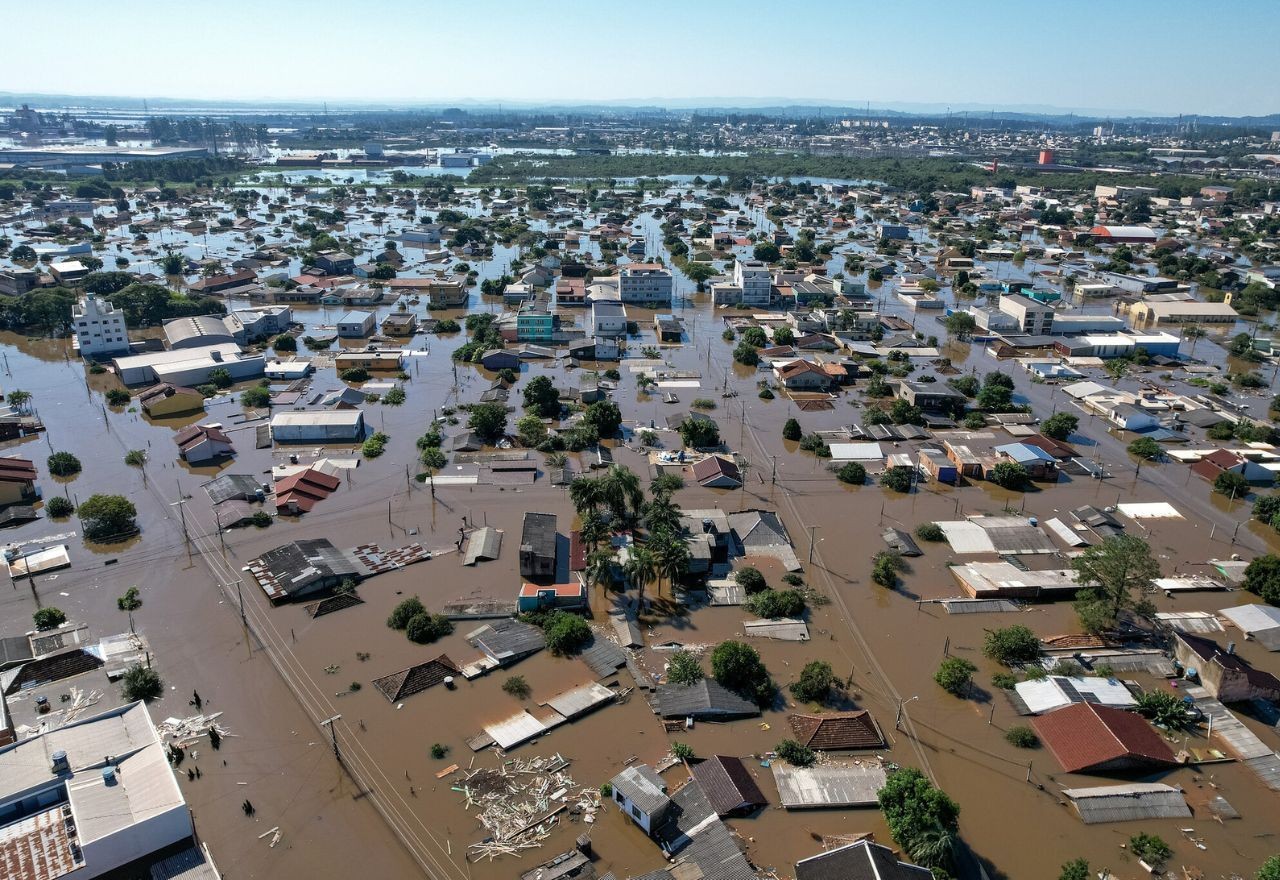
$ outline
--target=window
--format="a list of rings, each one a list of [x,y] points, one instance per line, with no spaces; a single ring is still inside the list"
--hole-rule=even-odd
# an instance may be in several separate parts
[[[631,812],[633,816],[636,820],[640,820],[644,817],[642,813],[634,804],[631,808]]]
[[[623,794],[619,791],[615,789],[614,796],[615,794],[615,800],[620,804],[624,803],[624,798]]]

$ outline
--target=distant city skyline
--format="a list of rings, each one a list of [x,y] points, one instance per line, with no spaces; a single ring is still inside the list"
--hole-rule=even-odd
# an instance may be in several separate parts
[[[56,8],[57,40],[78,49],[81,59],[49,58],[45,40],[11,40],[0,60],[0,91],[35,94],[248,101],[325,101],[394,106],[448,103],[714,105],[819,104],[981,112],[986,109],[1095,114],[1257,116],[1280,112],[1280,70],[1261,59],[1259,50],[1280,38],[1280,7],[1271,0],[1238,0],[1229,4],[1167,0],[1156,11],[1147,4],[1084,0],[1068,6],[1039,7],[1011,0],[958,4],[937,0],[885,4],[794,1],[789,3],[649,0],[624,17],[617,6],[570,0],[544,6],[500,0],[478,0],[470,5],[381,0],[355,7],[326,0],[227,1],[195,8],[147,0],[122,0],[109,4],[67,0]]]

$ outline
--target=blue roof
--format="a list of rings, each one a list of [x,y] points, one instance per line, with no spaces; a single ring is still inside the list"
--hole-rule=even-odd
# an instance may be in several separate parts
[[[995,447],[995,451],[1006,455],[1018,463],[1030,463],[1035,461],[1054,462],[1054,457],[1044,450],[1032,445],[1021,443],[1012,443]]]

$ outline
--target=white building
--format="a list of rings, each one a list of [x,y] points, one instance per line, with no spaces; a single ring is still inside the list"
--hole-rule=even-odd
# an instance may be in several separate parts
[[[627,768],[613,778],[611,782],[613,799],[621,811],[628,816],[648,834],[652,834],[665,814],[670,804],[666,786],[660,776],[647,764],[636,764]]]
[[[138,702],[19,741],[0,750],[0,854],[39,853],[38,867],[25,870],[19,860],[15,877],[52,878],[70,875],[79,880],[97,877],[193,837],[191,816],[167,758],[166,750],[143,703]]]
[[[245,354],[235,343],[221,343],[208,346],[152,352],[114,358],[113,364],[123,384],[132,385],[154,382],[167,382],[174,385],[190,387],[208,383],[214,369],[225,369],[235,382],[262,376],[265,365],[265,356]]]
[[[624,305],[618,301],[604,300],[592,302],[591,311],[591,323],[589,335],[595,338],[617,338],[625,336],[627,332],[627,313]]]
[[[670,271],[660,264],[652,263],[635,263],[620,267],[618,288],[621,302],[642,304],[653,303],[669,305],[672,301],[673,287],[673,279]]]
[[[376,315],[372,312],[353,310],[340,317],[336,323],[338,336],[346,338],[363,338],[372,334],[375,326]]]
[[[91,293],[87,295],[74,306],[72,316],[75,335],[74,345],[79,351],[82,357],[91,358],[114,355],[129,350],[129,340],[123,311],[116,309],[111,302],[99,299]]]
[[[733,280],[716,282],[711,285],[714,303],[718,305],[732,305],[741,304],[767,307],[772,304],[773,279],[766,264],[757,260],[737,260],[734,267]]]
[[[271,422],[272,437],[277,442],[341,443],[358,441],[362,436],[364,428],[363,412],[357,408],[279,413],[273,416]]]

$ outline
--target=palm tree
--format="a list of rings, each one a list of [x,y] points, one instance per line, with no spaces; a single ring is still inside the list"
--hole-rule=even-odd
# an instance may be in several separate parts
[[[920,865],[931,868],[947,869],[953,864],[957,843],[955,832],[936,821],[934,821],[914,832],[908,840],[902,842],[911,859]]]
[[[626,468],[613,464],[601,480],[601,499],[619,521],[636,517],[645,499],[638,475]]]
[[[588,511],[581,516],[581,524],[579,532],[582,543],[593,551],[604,541],[608,538],[610,533],[606,519],[600,513],[593,511]]]
[[[667,578],[674,595],[674,584],[683,577],[688,570],[691,555],[686,542],[678,532],[659,532],[656,542],[651,540],[651,545],[655,558],[655,566],[659,575]]]
[[[629,557],[624,569],[629,580],[637,586],[638,592],[637,613],[643,609],[645,590],[648,583],[654,580],[657,572],[654,554],[647,547],[634,545],[630,548]]]
[[[583,517],[589,512],[594,512],[603,501],[602,484],[600,480],[584,477],[574,477],[569,486],[569,494],[576,511]]]
[[[643,521],[646,529],[652,534],[660,532],[678,532],[680,527],[680,509],[666,497],[658,497],[644,505]]]
[[[597,585],[607,585],[612,586],[614,582],[613,568],[614,560],[614,554],[610,551],[597,550],[590,553],[586,560],[586,566],[583,572],[583,577],[588,589]]]

